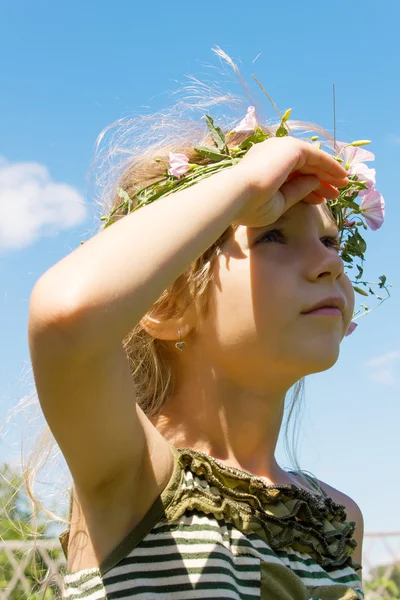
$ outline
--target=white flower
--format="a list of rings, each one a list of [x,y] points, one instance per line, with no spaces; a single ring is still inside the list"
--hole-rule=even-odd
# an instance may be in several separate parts
[[[360,210],[370,228],[375,231],[380,228],[384,220],[385,212],[385,203],[383,197],[376,189],[372,189],[364,196],[360,206]]]
[[[170,152],[169,157],[170,169],[168,170],[168,174],[174,176],[179,177],[184,174],[189,170],[190,166],[188,165],[189,159],[185,154],[181,153],[176,153]]]
[[[344,161],[344,168],[348,169],[357,164],[370,161],[375,160],[375,155],[371,152],[360,147],[353,146],[349,146],[343,142],[337,142],[336,144],[340,151],[341,149]]]
[[[255,129],[259,124],[259,122],[255,107],[253,106],[249,106],[246,115],[235,129],[232,130],[235,132],[242,132],[251,131]]]
[[[370,168],[364,163],[353,163],[348,170],[349,175],[356,175],[358,180],[366,185],[367,185],[367,189],[360,190],[359,196],[365,196],[368,192],[374,188],[376,181],[376,170]]]

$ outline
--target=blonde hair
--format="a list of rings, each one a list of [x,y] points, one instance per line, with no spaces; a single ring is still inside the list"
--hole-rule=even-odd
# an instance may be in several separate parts
[[[122,118],[104,129],[98,137],[93,165],[89,175],[93,175],[96,188],[95,204],[99,209],[99,216],[109,215],[121,202],[116,189],[122,187],[135,202],[135,191],[162,178],[170,151],[186,153],[191,162],[205,164],[209,161],[195,153],[194,147],[213,143],[200,118],[207,111],[211,112],[217,124],[227,132],[231,130],[245,111],[249,102],[232,95],[222,93],[215,85],[211,86],[191,78],[191,84],[184,88],[184,99],[176,101],[172,108],[150,115]],[[174,362],[169,345],[165,341],[151,337],[139,322],[123,340],[123,346],[127,356],[136,390],[138,403],[148,417],[157,416],[174,390]],[[161,314],[166,317],[176,315],[178,310],[177,299],[184,297],[185,303],[198,302],[206,312],[208,304],[208,293],[213,280],[212,265],[220,253],[224,243],[234,233],[235,227],[230,226],[217,240],[166,289],[148,312]],[[53,450],[60,452],[49,429],[46,424],[37,438],[35,446],[23,470],[25,486],[34,511],[41,509],[53,519],[71,526],[70,518],[66,519],[47,509],[35,496],[33,489],[37,474],[48,462]],[[290,401],[286,405],[287,415],[284,441],[286,450],[293,466],[300,476],[307,472],[301,470],[294,447],[297,442],[298,431],[293,430],[292,447],[288,444],[288,432],[291,419],[300,409],[304,393],[304,379],[300,379],[293,387]],[[317,133],[325,138],[327,146],[332,147],[332,138],[326,131],[314,124],[297,121],[288,121],[291,132],[300,131],[307,136]],[[29,409],[38,401],[33,399],[34,391],[19,403],[13,413]],[[228,146],[236,146],[248,136],[247,132],[234,134],[228,137]],[[261,126],[265,132],[274,135],[280,122]],[[228,108],[232,113],[229,118],[217,114],[221,107]],[[118,210],[113,217],[115,221],[125,217],[124,213]],[[257,107],[258,113],[262,113],[255,98],[250,98],[251,103]],[[237,70],[222,52],[217,54]],[[303,476],[303,481],[309,486],[310,478]],[[321,491],[315,479],[316,490]]]

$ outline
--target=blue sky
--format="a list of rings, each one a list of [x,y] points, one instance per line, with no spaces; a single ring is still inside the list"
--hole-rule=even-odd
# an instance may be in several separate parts
[[[68,3],[26,2],[4,3],[0,10],[0,69],[2,74],[0,156],[0,392],[1,414],[5,414],[30,387],[27,327],[29,296],[36,281],[50,267],[79,245],[93,225],[93,204],[86,182],[97,136],[105,126],[130,113],[154,111],[171,102],[170,92],[176,91],[186,74],[217,79],[221,62],[210,51],[217,44],[237,61],[256,95],[258,91],[250,76],[254,71],[281,110],[293,107],[292,118],[313,121],[332,129],[332,82],[336,85],[338,139],[370,139],[373,143],[368,148],[376,154],[377,186],[386,199],[386,220],[380,231],[365,233],[368,246],[365,274],[371,282],[384,273],[392,284],[392,298],[359,322],[358,330],[343,341],[341,355],[333,369],[306,379],[306,405],[299,456],[302,466],[355,499],[364,513],[366,531],[400,531],[398,504],[400,481],[398,475],[400,404],[399,286],[400,282],[398,231],[400,216],[398,182],[400,152],[399,83],[398,70],[400,50],[397,26],[400,18],[400,4],[395,1],[358,0],[343,4],[315,1],[280,3],[255,1],[244,8],[240,1],[190,3],[84,2],[72,0]],[[20,431],[14,423],[0,445],[0,460],[18,461]],[[274,117],[273,108],[259,96],[267,118]],[[277,458],[285,463],[281,440]]]

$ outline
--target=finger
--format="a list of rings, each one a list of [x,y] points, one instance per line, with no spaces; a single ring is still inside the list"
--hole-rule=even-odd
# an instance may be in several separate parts
[[[323,197],[323,198],[332,200],[336,199],[339,195],[340,194],[339,190],[335,187],[323,181],[321,181],[319,187],[314,191],[319,194]]]
[[[325,202],[325,198],[320,194],[316,191],[312,191],[311,193],[306,196],[303,200],[305,202],[312,204],[321,204]]]
[[[315,191],[327,199],[331,199],[331,200],[335,199],[339,196],[340,192],[336,187],[330,184],[325,181],[320,181],[320,185]],[[295,171],[288,176],[287,181],[289,181],[300,176],[300,171]]]
[[[331,184],[338,188],[345,187],[349,182],[348,177],[342,177],[338,178],[330,173],[310,164],[306,164],[299,168],[296,172],[306,175],[316,175],[319,179]]]
[[[329,174],[336,179],[343,179],[347,177],[347,172],[345,168],[329,154],[316,146],[306,142],[301,142],[305,156],[305,161],[304,163],[313,168],[316,168]]]
[[[280,190],[284,197],[286,205],[285,207],[285,211],[298,202],[309,196],[311,192],[320,186],[320,182],[315,176],[299,176],[288,181],[281,186]]]

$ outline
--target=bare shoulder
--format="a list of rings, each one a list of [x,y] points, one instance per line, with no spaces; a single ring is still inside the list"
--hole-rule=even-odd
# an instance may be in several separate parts
[[[318,480],[322,488],[336,503],[344,505],[347,513],[348,521],[355,521],[357,526],[363,528],[363,516],[360,508],[356,502],[349,496],[326,483],[320,480]]]
[[[353,559],[362,565],[362,548],[364,532],[364,520],[362,512],[357,503],[349,496],[324,482],[320,480],[318,480],[321,487],[332,499],[336,503],[344,505],[347,515],[347,519],[350,523],[352,521],[356,523],[354,538],[358,544],[353,553]]]

